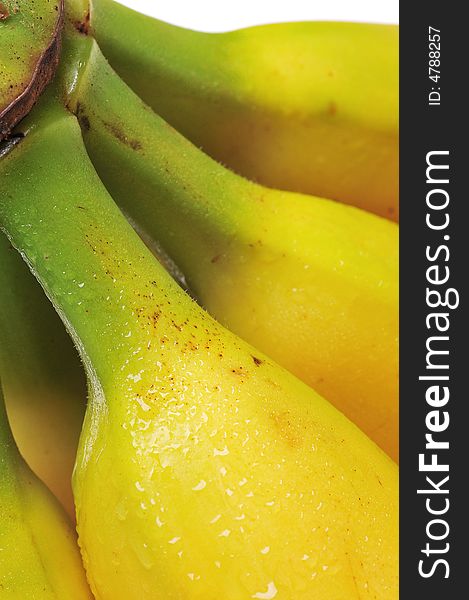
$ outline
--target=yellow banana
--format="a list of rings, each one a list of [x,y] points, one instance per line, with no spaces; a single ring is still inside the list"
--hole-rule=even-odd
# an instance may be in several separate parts
[[[173,26],[133,11],[112,0],[91,0],[88,12],[77,21],[77,26],[93,34],[113,67],[136,92],[165,119],[206,152],[237,172],[271,187],[312,194],[345,202],[398,221],[398,27],[352,23],[311,22],[268,25],[219,34],[197,32]]]
[[[2,600],[91,600],[92,596],[89,590],[81,562],[75,534],[62,508],[51,494],[26,465],[19,453],[9,428],[0,387],[0,596]]]

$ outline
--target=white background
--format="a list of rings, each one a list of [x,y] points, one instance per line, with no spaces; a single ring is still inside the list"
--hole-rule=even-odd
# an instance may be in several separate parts
[[[203,31],[221,31],[271,22],[311,20],[324,20],[357,21],[383,23],[398,23],[399,13],[399,0],[393,0],[118,0],[123,4],[170,23]]]

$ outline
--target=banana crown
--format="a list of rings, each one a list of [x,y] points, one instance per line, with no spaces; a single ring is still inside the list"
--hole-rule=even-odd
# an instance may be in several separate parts
[[[3,0],[0,4],[0,56],[2,57],[0,65],[0,140],[28,113],[54,74],[59,59],[63,21],[63,0],[37,0],[19,3],[15,0]]]

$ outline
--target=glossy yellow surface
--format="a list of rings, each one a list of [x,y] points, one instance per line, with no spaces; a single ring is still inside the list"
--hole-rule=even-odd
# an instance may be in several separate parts
[[[125,363],[115,368],[116,373],[96,395],[87,426],[75,480],[80,537],[86,565],[97,597],[103,600],[162,599],[239,600],[243,598],[264,598],[338,600],[371,597],[393,600],[397,599],[397,469],[370,441],[316,394],[258,353],[227,334],[196,309],[176,311],[174,299],[156,318],[153,304],[140,304],[139,318],[129,324],[132,342]]]
[[[334,203],[300,196],[286,198],[280,193],[259,191],[252,196],[263,202],[263,211],[246,227],[240,227],[244,234],[214,245],[212,259],[200,265],[193,279],[191,268],[187,272],[196,295],[213,315],[231,330],[261,349],[310,385],[343,412],[397,461],[399,452],[398,370],[398,228],[391,223]]]

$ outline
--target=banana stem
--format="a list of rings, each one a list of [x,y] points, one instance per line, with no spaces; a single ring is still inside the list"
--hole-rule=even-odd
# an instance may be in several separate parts
[[[135,325],[135,314],[139,315],[151,298],[157,311],[158,303],[167,304],[166,292],[170,286],[172,295],[183,294],[145,247],[115,205],[98,178],[87,156],[76,119],[51,98],[44,98],[23,127],[25,138],[0,160],[0,227],[5,230],[12,244],[23,254],[61,316],[76,343],[92,381],[96,373],[101,383],[114,380],[114,373],[125,367],[127,358],[141,346],[143,328]]]
[[[177,200],[181,216],[190,211],[194,219],[201,223],[206,222],[208,212],[213,213],[213,220],[222,221],[226,228],[223,233],[227,234],[237,226],[236,217],[232,214],[248,210],[252,205],[252,200],[247,198],[247,191],[251,194],[254,186],[243,178],[237,177],[203,152],[155,113],[124,83],[107,62],[96,42],[74,35],[69,35],[65,43],[67,47],[89,45],[89,55],[85,65],[77,77],[77,83],[69,94],[68,106],[78,117],[83,129],[92,136],[96,128],[96,136],[107,137],[115,144],[121,144],[121,159],[131,158],[130,150],[136,155],[151,155],[152,171],[152,181],[158,176],[161,181],[161,191],[169,194],[168,205],[174,202],[172,190],[177,189]],[[63,70],[73,70],[73,63],[69,63]],[[132,177],[146,177],[142,171]]]

